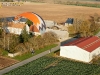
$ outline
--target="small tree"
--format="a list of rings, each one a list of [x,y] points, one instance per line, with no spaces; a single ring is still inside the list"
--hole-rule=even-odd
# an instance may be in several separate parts
[[[33,22],[28,19],[27,19],[26,23],[29,27],[34,24],[33,23]]]
[[[19,38],[20,39],[20,43],[23,43],[28,42],[29,37],[30,37],[27,31],[26,32],[26,28],[25,26]]]

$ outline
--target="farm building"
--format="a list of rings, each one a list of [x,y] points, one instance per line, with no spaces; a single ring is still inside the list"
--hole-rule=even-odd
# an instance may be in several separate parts
[[[74,40],[68,43],[61,46],[60,49],[60,56],[69,58],[81,61],[85,62],[89,62],[96,56],[100,54],[100,38],[99,38],[95,36],[91,37],[83,38],[81,38]]]
[[[45,23],[47,28],[50,28],[58,24],[54,21],[48,20],[44,20]]]
[[[27,32],[29,33],[29,26],[25,24],[19,23],[13,23],[13,22],[6,27],[4,27],[7,33],[12,33],[20,35],[22,32],[22,31],[24,28],[25,27]]]
[[[50,31],[56,33],[59,40],[60,41],[61,41],[65,40],[69,38],[69,33],[66,31],[56,30],[50,29],[46,29],[46,32]]]
[[[41,34],[45,33],[46,29],[46,25],[43,19],[42,20],[42,16],[41,18],[38,14],[31,12],[26,12],[21,14],[20,14],[15,17],[15,22],[17,22],[26,23],[24,22],[28,20],[27,19],[31,21],[32,21],[33,25],[32,23],[31,31],[35,31],[33,29],[35,28],[33,27],[37,28],[38,31],[35,33]],[[33,26],[34,24],[34,27]]]
[[[67,27],[72,25],[74,21],[74,19],[72,18],[68,18],[65,23],[65,27],[66,25]]]
[[[4,27],[5,31],[8,33],[12,33],[20,35],[21,34],[24,27],[26,27],[26,31],[28,31],[28,34],[30,32],[34,34],[35,35],[40,35],[44,33],[45,33],[46,29],[46,26],[44,21],[38,14],[31,12],[27,12],[23,13],[19,15],[15,16],[17,17],[12,17],[0,18],[0,22],[8,21],[6,22],[9,23],[5,26]],[[27,19],[28,20],[32,21],[32,24],[31,25],[27,24],[26,23]]]

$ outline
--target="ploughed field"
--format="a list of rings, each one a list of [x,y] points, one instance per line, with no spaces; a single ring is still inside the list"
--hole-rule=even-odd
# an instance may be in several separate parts
[[[92,14],[96,13],[100,15],[100,8],[88,7],[80,6],[68,5],[58,4],[54,4],[50,3],[52,4],[44,3],[29,3],[27,2],[25,3],[21,6],[4,6],[1,8],[0,9],[0,15],[5,16],[15,16],[24,12],[34,12],[38,14],[44,19],[49,20],[53,20],[57,22],[57,23],[61,23],[66,21],[67,18],[71,18],[83,16],[85,18],[89,18],[89,16],[94,15]]]
[[[2,69],[6,67],[10,66],[18,62],[17,60],[12,59],[5,57],[0,56],[0,69]]]
[[[90,64],[83,63],[70,60],[64,58],[56,57],[49,56],[46,56],[42,57],[25,65],[15,69],[3,75],[100,75],[100,65]]]

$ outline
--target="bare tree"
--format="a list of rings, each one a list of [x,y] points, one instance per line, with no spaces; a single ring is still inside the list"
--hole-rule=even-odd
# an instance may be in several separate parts
[[[83,21],[80,27],[79,28],[79,32],[81,37],[84,37],[93,36],[89,33],[91,33],[90,28],[90,23],[87,21]]]
[[[58,38],[56,33],[50,31],[45,33],[44,33],[43,37],[46,43],[50,44],[53,43],[57,42]]]

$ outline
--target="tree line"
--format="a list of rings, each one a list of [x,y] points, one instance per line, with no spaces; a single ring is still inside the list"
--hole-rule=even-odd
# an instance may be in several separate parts
[[[68,27],[68,30],[71,35],[77,35],[79,37],[85,37],[94,36],[98,30],[99,32],[100,30],[100,25],[99,21],[100,23],[100,18],[98,14],[95,13],[93,16],[90,16],[90,19],[86,20],[85,18],[75,18],[73,24],[73,25]]]

